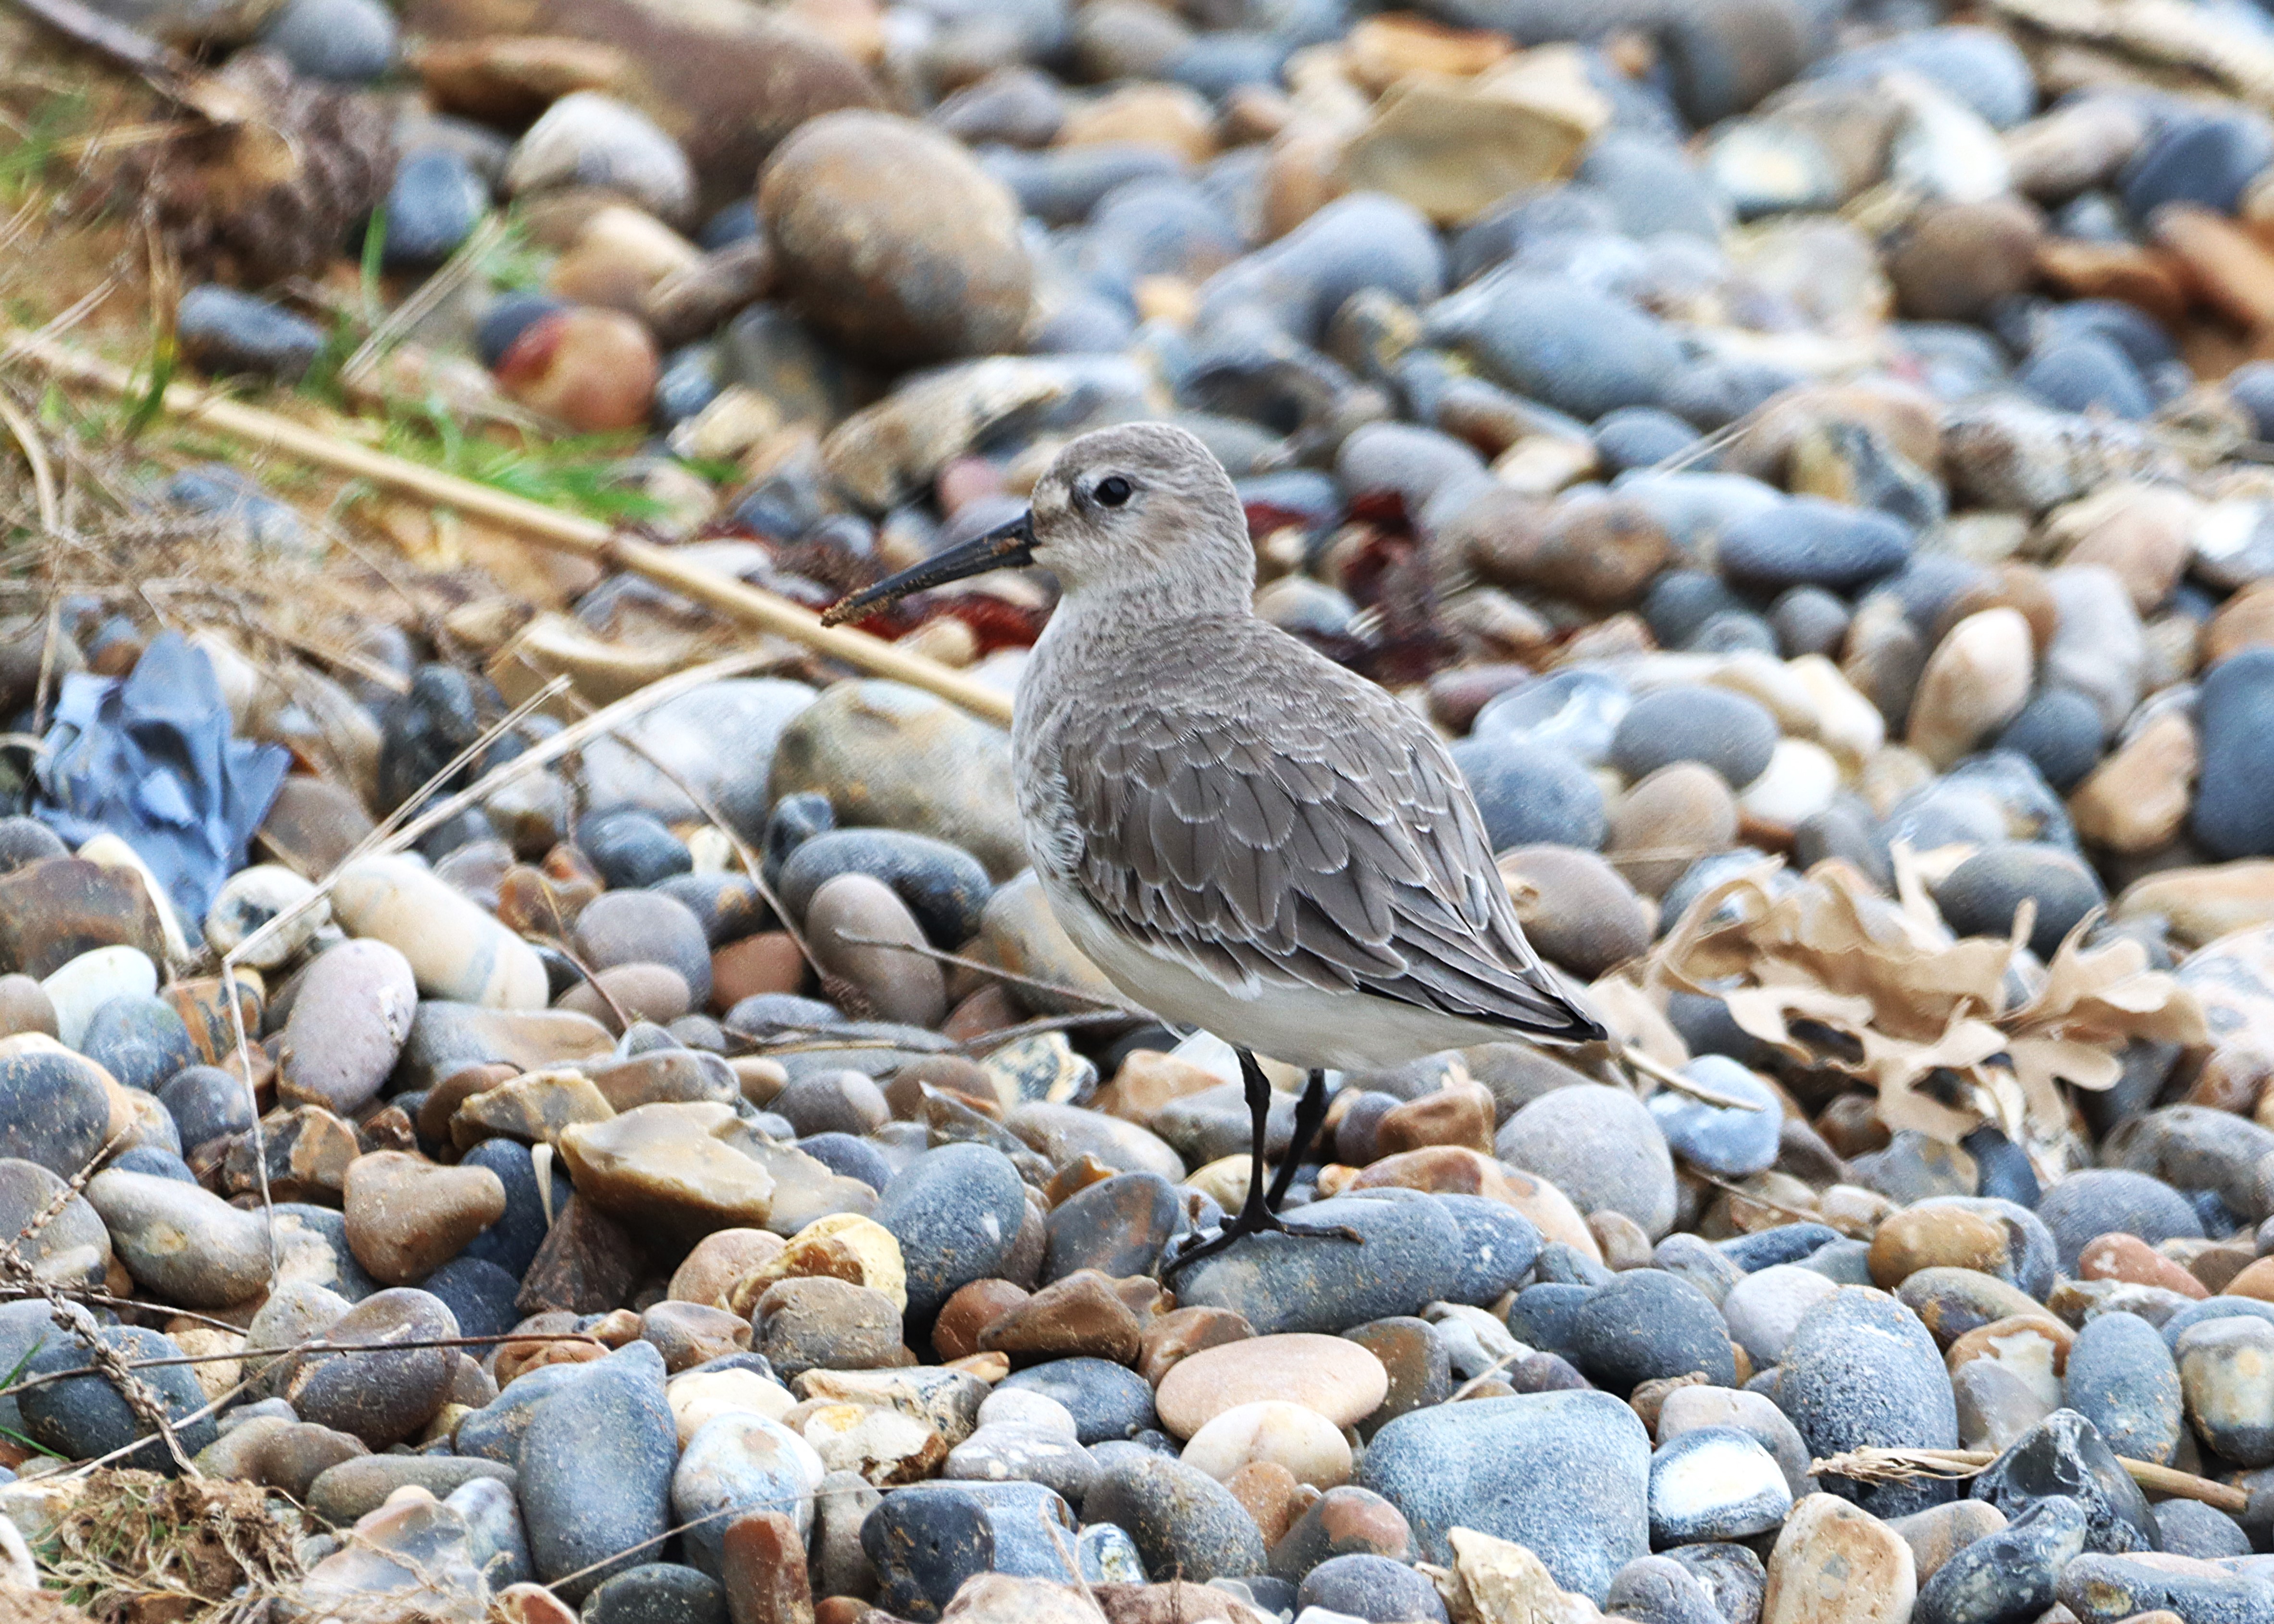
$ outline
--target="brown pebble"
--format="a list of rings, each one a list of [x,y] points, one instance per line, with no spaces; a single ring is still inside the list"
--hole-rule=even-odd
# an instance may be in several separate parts
[[[1939,1267],[1965,1268],[1996,1276],[2009,1268],[2006,1229],[1994,1219],[1958,1207],[1916,1207],[1895,1214],[1882,1224],[1873,1240],[1867,1262],[1873,1282],[1890,1291],[1920,1269]]]
[[[1963,1365],[1983,1358],[2000,1359],[2032,1337],[2040,1341],[2050,1352],[2050,1370],[2055,1377],[2062,1374],[2076,1333],[2050,1314],[2022,1314],[2010,1316],[1964,1333],[1951,1344],[1946,1354],[1946,1368],[1954,1374]]]
[[[358,1157],[345,1169],[343,1207],[347,1242],[356,1259],[373,1276],[389,1285],[407,1285],[425,1278],[505,1214],[506,1192],[497,1173],[480,1166],[441,1167],[416,1154],[385,1150]]]
[[[642,1339],[654,1344],[662,1353],[667,1372],[675,1373],[713,1358],[749,1349],[753,1333],[749,1321],[724,1310],[700,1304],[666,1299],[651,1306],[642,1316]]]
[[[751,1511],[730,1519],[724,1530],[721,1568],[731,1624],[813,1624],[815,1618],[804,1540],[792,1518],[777,1511]]]
[[[1374,1125],[1374,1145],[1377,1156],[1396,1154],[1433,1146],[1454,1146],[1489,1154],[1495,1125],[1495,1101],[1488,1089],[1472,1081],[1455,1081],[1419,1098],[1397,1105],[1385,1113]]]
[[[1157,1050],[1138,1049],[1127,1055],[1111,1081],[1098,1092],[1089,1108],[1141,1124],[1148,1124],[1156,1114],[1172,1101],[1219,1086],[1223,1079],[1206,1069]]]
[[[766,931],[718,947],[712,953],[712,1007],[722,1014],[743,998],[766,993],[798,994],[805,986],[806,965],[794,938],[784,931]]]
[[[2274,1303],[2274,1258],[2263,1258],[2239,1272],[2225,1287],[2223,1295]]]
[[[1019,1364],[1068,1357],[1095,1357],[1126,1365],[1134,1360],[1141,1350],[1140,1320],[1116,1293],[1109,1278],[1094,1271],[1082,1269],[1050,1283],[990,1323],[978,1336],[979,1350],[1004,1352]]]
[[[614,1012],[619,1008],[629,1019],[666,1025],[689,1011],[693,1001],[685,977],[677,970],[660,964],[627,963],[599,970],[591,981],[580,981],[560,997],[555,1007],[591,1016],[615,1032],[621,1029]]]
[[[1225,1480],[1225,1485],[1255,1522],[1267,1546],[1278,1543],[1297,1515],[1295,1506],[1300,1485],[1287,1468],[1275,1462],[1248,1462]]]
[[[1683,1375],[1645,1381],[1633,1390],[1628,1402],[1653,1437],[1657,1436],[1660,1415],[1668,1397],[1675,1391],[1687,1387],[1712,1385],[1703,1372],[1692,1372]]]
[[[2211,1295],[2194,1274],[2134,1235],[2113,1231],[2090,1241],[2079,1252],[2078,1278],[2087,1280],[2105,1279],[2170,1290],[2200,1300]],[[2229,1293],[2235,1294],[2230,1282]]]
[[[56,1034],[56,1015],[52,1003],[41,983],[26,974],[12,974],[0,977],[0,1037],[37,1032],[51,1037]]]
[[[782,1237],[761,1229],[740,1228],[717,1230],[697,1244],[672,1275],[667,1289],[671,1299],[716,1307],[734,1282],[780,1257],[787,1244]]]
[[[943,1359],[962,1358],[982,1351],[980,1338],[988,1327],[1027,1301],[1030,1294],[1010,1281],[990,1278],[970,1282],[952,1294],[936,1318],[932,1336],[935,1350]]]
[[[1202,1350],[1254,1337],[1251,1324],[1235,1311],[1220,1307],[1195,1305],[1175,1309],[1153,1320],[1144,1329],[1136,1369],[1156,1388],[1178,1362]]]
[[[1653,1245],[1647,1233],[1634,1220],[1619,1212],[1607,1208],[1587,1215],[1586,1225],[1600,1248],[1605,1265],[1615,1272],[1650,1267],[1654,1264]]]

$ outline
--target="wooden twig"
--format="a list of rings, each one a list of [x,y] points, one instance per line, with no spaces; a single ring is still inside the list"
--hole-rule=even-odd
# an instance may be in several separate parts
[[[61,508],[53,470],[40,432],[31,419],[4,391],[0,391],[0,421],[14,438],[30,468],[42,530],[52,537],[63,529]]]
[[[1923,1477],[1962,1478],[1976,1476],[1999,1458],[1995,1452],[1940,1449],[1864,1447],[1810,1462],[1811,1475],[1827,1475],[1869,1482],[1894,1482]],[[2171,1497],[2195,1500],[2233,1515],[2248,1509],[2248,1492],[2167,1466],[2120,1456],[2118,1462],[2143,1490]]]
[[[391,489],[511,529],[548,547],[644,577],[734,620],[862,671],[924,689],[998,726],[1009,724],[1010,695],[967,674],[850,628],[825,628],[815,613],[780,596],[688,561],[668,548],[619,534],[600,522],[559,510],[372,448],[186,383],[175,382],[162,395],[162,410],[185,424],[239,440],[248,446]],[[142,393],[131,372],[37,333],[0,328],[0,362],[24,361],[60,381],[128,399]]]

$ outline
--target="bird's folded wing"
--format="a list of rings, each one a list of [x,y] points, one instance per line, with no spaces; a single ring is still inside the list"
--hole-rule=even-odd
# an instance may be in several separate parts
[[[1165,710],[1155,696],[1138,695],[1070,718],[1060,763],[1080,849],[1072,879],[1096,909],[1125,932],[1245,996],[1277,985],[1366,993],[1542,1034],[1591,1034],[1593,1023],[1566,999],[1524,940],[1474,807],[1447,752],[1420,720],[1374,685],[1339,672],[1336,704],[1252,688],[1209,710]]]

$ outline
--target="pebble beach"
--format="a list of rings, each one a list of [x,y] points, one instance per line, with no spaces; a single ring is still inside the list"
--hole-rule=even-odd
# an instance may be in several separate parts
[[[1617,1039],[1578,1050],[1500,1042],[1344,1075],[1286,1211],[1360,1237],[1254,1236],[1163,1282],[1163,1263],[1246,1196],[1250,1123],[1232,1049],[1131,1006],[1054,921],[1027,859],[1002,717],[1056,587],[1010,570],[910,598],[862,623],[940,680],[888,680],[617,554],[569,554],[202,447],[102,477],[150,534],[173,526],[283,584],[353,578],[361,610],[295,637],[13,561],[0,641],[0,1610],[56,1624],[2274,1624],[2274,16],[2245,0],[102,0],[94,10],[168,57],[177,108],[259,107],[299,167],[249,201],[127,145],[120,173],[181,271],[166,322],[185,379],[373,447],[404,402],[471,440],[579,447],[580,496],[677,566],[809,611],[1015,517],[1058,447],[1088,428],[1156,418],[1192,430],[1235,479],[1258,559],[1257,614],[1392,690],[1449,741],[1532,944]],[[0,395],[61,435],[48,352],[0,343]],[[0,538],[60,532],[49,497],[0,483]],[[104,1534],[140,1520],[188,1543],[136,1577]],[[1286,1149],[1303,1075],[1269,1057],[1272,1158]],[[47,76],[118,74],[117,41]]]

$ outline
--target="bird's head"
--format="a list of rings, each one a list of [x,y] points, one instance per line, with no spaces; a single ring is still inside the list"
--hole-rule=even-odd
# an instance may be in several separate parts
[[[1137,423],[1095,431],[1067,443],[1034,488],[1029,510],[1020,517],[840,601],[825,614],[826,623],[836,624],[908,594],[1000,568],[1032,564],[1052,570],[1067,597],[1133,595],[1195,609],[1246,606],[1254,589],[1254,558],[1240,500],[1227,473],[1202,443],[1186,430],[1161,423]]]

